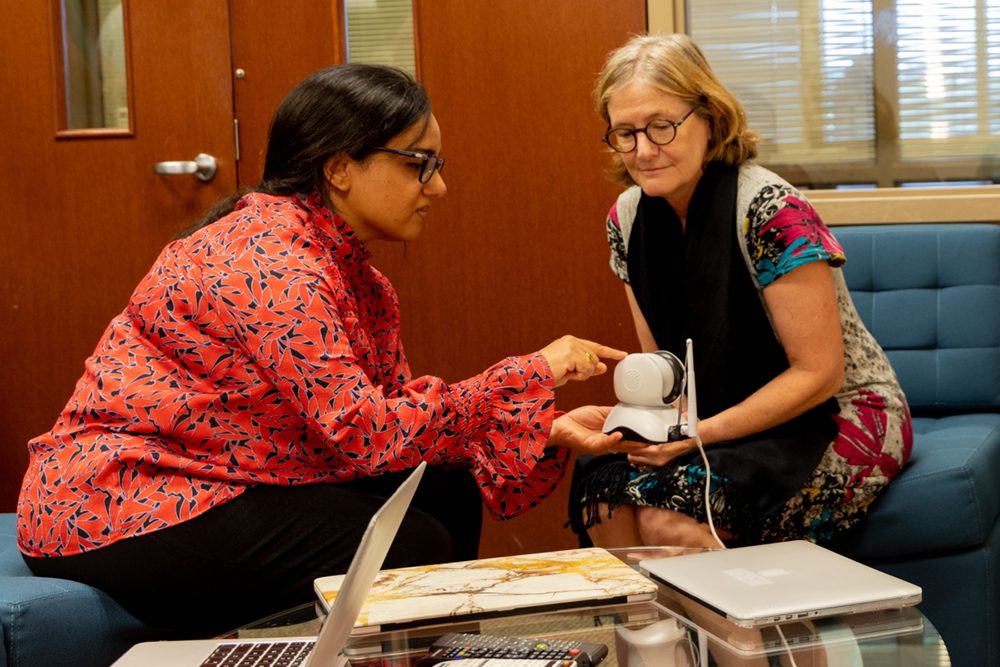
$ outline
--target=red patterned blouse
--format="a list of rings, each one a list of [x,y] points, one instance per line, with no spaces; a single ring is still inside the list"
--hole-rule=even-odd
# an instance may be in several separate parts
[[[241,200],[234,213],[187,238],[169,244],[136,289],[124,311],[110,323],[53,430],[29,442],[30,461],[17,506],[20,550],[33,557],[73,555],[182,522],[235,497],[253,484],[288,485],[344,481],[412,468],[419,462],[470,467],[491,513],[500,518],[518,515],[544,498],[563,477],[568,452],[545,446],[555,410],[551,371],[541,355],[507,358],[474,378],[451,384],[434,377],[412,378],[400,343],[397,295],[388,280],[369,264],[366,248],[342,219],[329,213],[317,195],[304,199],[249,194]]]

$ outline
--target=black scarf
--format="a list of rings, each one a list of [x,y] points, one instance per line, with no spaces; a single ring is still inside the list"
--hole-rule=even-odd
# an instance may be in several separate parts
[[[697,379],[699,417],[703,419],[738,403],[788,368],[787,358],[772,329],[738,243],[736,216],[738,169],[713,162],[707,166],[690,202],[686,229],[682,231],[678,216],[664,198],[641,196],[628,245],[628,272],[631,289],[659,347],[683,357],[686,338],[692,338]],[[735,441],[713,444],[705,448],[714,472],[728,476],[758,511],[768,511],[782,505],[808,478],[837,432],[832,416],[838,411],[836,400],[832,398],[804,414],[772,429]],[[690,463],[697,451],[677,462]]]

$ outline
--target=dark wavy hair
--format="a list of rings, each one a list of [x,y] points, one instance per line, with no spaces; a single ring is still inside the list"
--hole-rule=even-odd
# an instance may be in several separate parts
[[[317,192],[326,197],[324,166],[331,157],[341,154],[360,161],[418,122],[429,122],[431,107],[425,89],[411,75],[397,68],[378,65],[353,63],[329,67],[312,74],[294,87],[279,105],[271,121],[262,180],[257,186],[234,194],[214,205],[196,224],[179,235],[186,236],[232,212],[239,198],[248,192],[285,196],[304,195]]]

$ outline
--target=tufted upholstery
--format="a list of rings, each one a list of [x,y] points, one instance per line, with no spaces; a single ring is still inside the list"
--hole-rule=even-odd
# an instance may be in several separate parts
[[[72,665],[76,667],[106,667],[135,643],[149,637],[150,633],[143,625],[102,592],[80,583],[58,579],[33,576],[22,560],[16,544],[15,515],[0,513],[0,627],[3,637],[3,649],[0,653],[0,667],[49,667],[53,665]]]
[[[923,611],[942,633],[956,666],[1000,666],[1000,471],[1000,226],[981,224],[938,224],[934,225],[873,225],[833,228],[848,257],[843,273],[862,319],[886,351],[907,396],[914,418],[914,450],[909,464],[873,507],[865,525],[831,546],[855,558],[923,586]]]
[[[906,391],[911,408],[916,412],[937,408],[1000,408],[1000,228],[990,225],[899,225],[835,228],[834,233],[844,246],[849,260],[843,271],[859,314],[889,356]]]

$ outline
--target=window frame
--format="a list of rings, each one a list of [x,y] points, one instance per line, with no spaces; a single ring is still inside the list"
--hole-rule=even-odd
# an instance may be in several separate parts
[[[1000,222],[1000,185],[957,187],[939,186],[923,188],[882,187],[864,190],[809,189],[806,193],[807,197],[828,225],[879,223]],[[685,0],[647,0],[647,29],[649,33],[660,32],[670,33],[682,31],[685,24]],[[886,73],[876,70],[876,84],[885,83]],[[896,178],[899,173],[892,173],[880,178],[882,182]],[[874,0],[878,4],[893,0]],[[877,118],[876,123],[885,123],[884,119]],[[882,151],[884,147],[880,145],[877,150]],[[895,90],[890,84],[888,90]]]
[[[50,0],[49,4],[51,8],[52,50],[53,65],[57,68],[58,75],[55,80],[57,85],[56,99],[57,103],[54,136],[58,140],[118,139],[135,137],[136,125],[132,71],[130,17],[130,0],[121,0],[123,31],[126,101],[129,125],[125,128],[105,127],[77,128],[70,127],[70,118],[69,103],[67,98],[69,87],[69,73],[66,62],[67,49],[65,32],[66,28],[66,21],[64,13],[64,0]]]

